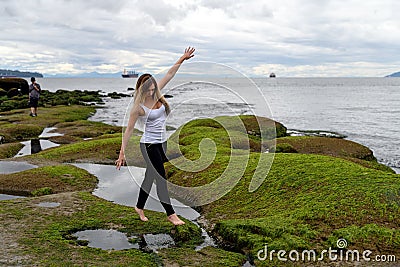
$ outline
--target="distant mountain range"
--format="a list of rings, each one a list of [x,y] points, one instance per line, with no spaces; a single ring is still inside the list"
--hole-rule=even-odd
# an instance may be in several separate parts
[[[396,72],[394,73],[393,73],[389,75],[385,76],[388,77],[400,77],[400,72]]]
[[[43,76],[43,74],[36,72],[28,72],[16,70],[12,70],[0,69],[0,77],[20,77],[24,78],[31,77],[38,77],[42,78]]]
[[[47,73],[43,74],[38,72],[31,72],[15,70],[0,69],[0,78],[3,77],[16,77],[27,78],[34,77],[41,78],[45,77],[50,78],[63,78],[61,77],[68,78],[117,78],[121,77],[121,72],[113,73],[102,73],[94,72],[75,74],[57,74]]]
[[[44,78],[42,77],[53,78],[107,78],[120,78],[121,76],[121,72],[111,73],[104,73],[94,72],[75,74],[58,74],[48,73],[42,74],[38,72],[29,72],[16,70],[12,70],[0,69],[0,78],[3,77],[20,77],[24,78],[33,77]],[[400,77],[400,72],[396,72],[386,76],[384,77]]]

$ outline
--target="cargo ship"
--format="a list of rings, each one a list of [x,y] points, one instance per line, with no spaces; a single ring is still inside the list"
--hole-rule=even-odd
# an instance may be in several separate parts
[[[138,73],[135,71],[127,71],[125,68],[122,74],[122,77],[125,78],[136,78],[138,77]]]

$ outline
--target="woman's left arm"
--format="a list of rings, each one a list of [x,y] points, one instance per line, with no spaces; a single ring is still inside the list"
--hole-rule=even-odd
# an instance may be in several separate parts
[[[195,50],[193,47],[189,47],[187,48],[186,48],[184,53],[173,66],[169,69],[167,73],[157,84],[159,90],[163,89],[168,82],[173,78],[180,67],[180,66],[184,61],[189,59],[193,57],[194,55]]]

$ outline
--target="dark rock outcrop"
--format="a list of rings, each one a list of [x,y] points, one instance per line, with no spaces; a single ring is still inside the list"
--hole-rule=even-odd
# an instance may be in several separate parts
[[[20,93],[23,94],[28,94],[29,90],[29,86],[28,82],[24,79],[20,78],[3,78],[1,79],[0,80],[0,88],[7,92],[7,93],[12,89],[19,89]]]

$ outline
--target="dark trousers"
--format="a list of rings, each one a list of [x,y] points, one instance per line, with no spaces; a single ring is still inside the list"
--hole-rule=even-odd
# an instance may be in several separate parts
[[[30,97],[29,100],[29,107],[33,107],[36,108],[38,107],[38,103],[39,99],[38,98]]]
[[[166,142],[162,143],[154,144],[144,143],[140,143],[141,152],[146,162],[146,170],[144,179],[140,190],[136,208],[143,209],[147,200],[154,180],[156,181],[157,189],[157,193],[158,197],[168,216],[175,213],[175,212],[171,204],[167,186],[165,171],[164,167],[165,153],[167,147],[167,143]]]

